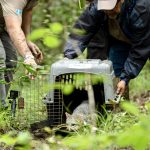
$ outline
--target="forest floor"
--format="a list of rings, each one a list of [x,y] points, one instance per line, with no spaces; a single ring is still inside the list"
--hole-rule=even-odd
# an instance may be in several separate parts
[[[82,127],[81,131],[71,132],[61,132],[61,134],[59,134],[55,131],[59,131],[59,130],[47,128],[41,129],[35,131],[30,133],[31,138],[28,142],[24,139],[29,136],[22,135],[19,143],[15,142],[15,147],[12,143],[14,142],[13,140],[13,136],[15,140],[16,140],[16,138],[18,135],[19,131],[17,131],[12,128],[12,130],[16,133],[13,133],[10,137],[6,134],[5,136],[5,133],[11,129],[8,122],[7,117],[4,112],[1,112],[0,119],[0,134],[1,132],[0,141],[0,150],[51,150],[49,149],[56,150],[89,150],[92,148],[86,149],[86,144],[89,145],[86,143],[86,139],[81,136],[86,137],[87,135],[87,142],[93,140],[89,140],[89,135],[94,136],[91,133],[92,127],[86,128],[88,127]],[[145,109],[145,104],[149,102],[150,102],[150,73],[149,69],[150,63],[148,63],[138,78],[131,82],[130,85],[131,90],[130,91],[130,97],[131,101],[135,102],[140,108],[141,109]],[[97,130],[98,134],[109,133],[117,133],[123,130],[128,126],[130,127],[131,125],[136,123],[137,122],[136,117],[128,115],[121,111],[122,112],[113,112],[112,114],[108,115],[107,119],[103,118],[103,122],[102,120],[100,127]],[[108,150],[133,150],[130,148],[119,148],[114,145],[105,149]],[[79,147],[74,143],[80,140],[81,137],[81,141],[79,141],[84,143]],[[79,140],[71,139],[70,143],[69,144],[67,143],[70,137],[74,137]],[[99,150],[99,149],[95,147],[95,150]],[[9,126],[9,129],[6,128]],[[23,130],[26,131],[28,130]],[[10,141],[12,142],[7,142]],[[14,146],[9,146],[12,145]]]

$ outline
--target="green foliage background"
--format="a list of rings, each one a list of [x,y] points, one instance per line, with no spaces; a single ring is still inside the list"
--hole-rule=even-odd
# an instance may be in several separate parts
[[[63,50],[64,44],[68,34],[69,34],[69,31],[71,31],[73,23],[78,17],[83,10],[79,8],[79,4],[78,0],[59,0],[61,1],[53,0],[42,0],[38,3],[40,4],[34,9],[33,16],[32,30],[38,29],[39,27],[43,27],[48,28],[49,26],[49,24],[56,22],[62,25],[63,27],[63,31],[58,35],[57,36],[58,39],[61,40],[61,44],[54,48],[51,48],[44,45],[41,41],[41,40],[36,41],[37,44],[43,52],[45,57],[44,58],[44,64],[50,64],[54,61],[63,57]]]

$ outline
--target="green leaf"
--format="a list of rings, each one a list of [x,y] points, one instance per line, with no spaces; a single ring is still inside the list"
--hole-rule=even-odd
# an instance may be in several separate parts
[[[121,105],[122,108],[129,113],[133,114],[137,116],[139,114],[139,110],[135,104],[127,102],[122,102]]]
[[[8,133],[9,134],[5,134],[0,137],[0,143],[4,143],[8,145],[14,145],[16,141],[16,138],[10,137],[12,136]]]
[[[48,26],[50,26],[50,30],[54,33],[58,34],[62,33],[63,29],[63,26],[59,23],[53,23]]]
[[[51,36],[46,36],[43,41],[46,46],[50,48],[55,48],[59,47],[59,46],[61,42],[57,37]]]
[[[103,80],[102,76],[96,75],[92,75],[91,78],[93,86],[94,85],[100,83],[104,82],[103,81]]]
[[[0,80],[0,84],[6,84],[8,83],[4,80]]]
[[[30,83],[31,81],[29,77],[27,76],[21,76],[20,79],[20,84],[23,82]]]
[[[17,138],[17,144],[24,145],[26,145],[30,143],[32,138],[30,134],[27,132],[20,132]]]
[[[33,74],[34,75],[38,74],[37,73],[36,68],[32,67],[32,66],[27,64],[23,64],[23,65],[29,73]]]
[[[36,68],[36,70],[44,70],[45,69],[44,66],[37,65]]]
[[[48,34],[49,30],[49,29],[44,28],[40,28],[38,29],[33,31],[29,37],[29,39],[34,41],[42,38],[46,35]]]
[[[149,132],[146,131],[145,128],[144,128],[138,124],[133,126],[132,127],[124,132],[120,133],[117,137],[117,140],[116,141],[119,146],[124,147],[132,146],[135,150],[143,150],[147,149],[149,142]]]
[[[82,29],[81,31],[81,29],[77,29],[73,28],[72,31],[74,34],[81,35],[85,35],[86,33],[86,31]]]
[[[71,84],[66,84],[68,85],[63,85],[62,88],[62,90],[65,95],[69,95],[73,92],[74,88],[75,87]]]

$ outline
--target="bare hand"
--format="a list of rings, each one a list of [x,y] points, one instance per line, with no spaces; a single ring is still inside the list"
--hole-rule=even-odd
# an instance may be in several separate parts
[[[43,59],[43,55],[41,51],[40,50],[37,45],[30,41],[28,41],[27,44],[32,53],[35,58],[37,62],[37,63],[41,63]]]
[[[36,71],[33,71],[36,72],[37,65],[35,61],[33,56],[31,55],[26,55],[24,59],[24,63],[27,65],[31,66],[33,69],[34,70]],[[35,73],[34,74],[34,75],[26,69],[25,73],[29,76],[30,79],[34,79],[35,77]]]
[[[33,68],[37,66],[36,62],[35,61],[33,56],[31,55],[26,55],[24,59],[24,63],[33,67]]]
[[[126,84],[125,81],[122,80],[118,82],[120,83],[117,84],[117,94],[122,95],[124,94],[126,88]]]

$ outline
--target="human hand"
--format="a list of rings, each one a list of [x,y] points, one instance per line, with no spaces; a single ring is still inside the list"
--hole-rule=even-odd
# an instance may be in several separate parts
[[[30,79],[34,79],[35,77],[37,65],[34,59],[34,56],[31,54],[29,54],[24,57],[24,62],[26,70],[25,72],[29,77]]]
[[[39,49],[37,45],[30,41],[28,41],[27,44],[32,53],[35,58],[35,61],[36,59],[37,63],[41,63],[43,59],[43,55],[40,49]]]
[[[34,56],[31,54],[27,54],[24,58],[24,63],[33,67],[34,68],[37,66],[36,61],[35,63]]]
[[[119,95],[123,95],[125,91],[126,87],[126,84],[124,80],[123,80],[119,81],[119,83],[117,85],[117,94]]]

